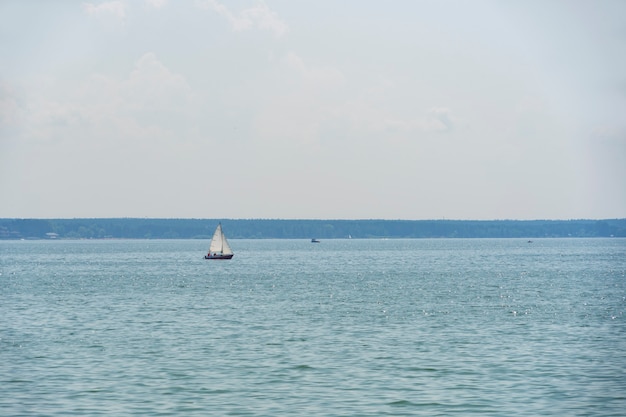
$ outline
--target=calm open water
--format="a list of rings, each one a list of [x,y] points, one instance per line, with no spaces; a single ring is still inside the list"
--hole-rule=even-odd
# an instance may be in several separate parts
[[[0,241],[0,416],[65,416],[69,415],[164,416],[451,416],[626,416],[626,239],[610,239],[540,239],[530,243],[520,239],[368,240],[328,240],[315,245],[305,240],[230,240],[236,256],[230,261],[205,261],[208,241],[187,240],[49,241]]]

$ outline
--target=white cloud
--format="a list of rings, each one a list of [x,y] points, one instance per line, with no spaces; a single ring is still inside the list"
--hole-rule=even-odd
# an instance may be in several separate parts
[[[114,1],[99,3],[101,4],[85,3],[82,4],[82,8],[88,15],[96,17],[100,17],[113,16],[120,19],[124,19],[126,16],[126,4],[121,1],[114,0]]]
[[[61,87],[63,94],[46,91],[17,99],[15,95],[0,94],[0,128],[5,129],[15,125],[20,129],[12,139],[35,145],[44,143],[61,142],[68,145],[88,139],[95,140],[104,138],[108,141],[141,140],[145,138],[162,138],[172,136],[177,132],[185,133],[190,127],[189,119],[194,117],[195,111],[192,103],[194,96],[185,78],[172,72],[160,62],[153,53],[146,53],[136,63],[134,68],[125,79],[118,79],[95,73],[73,88]],[[52,80],[47,83],[54,85],[56,81]]]
[[[167,5],[168,1],[169,0],[145,0],[145,4],[149,6],[150,7],[157,9],[160,9]]]
[[[0,127],[6,127],[15,125],[17,123],[18,111],[19,109],[17,99],[13,90],[5,83],[0,82]]]
[[[454,126],[454,119],[449,108],[435,107],[424,113],[408,117],[399,114],[392,109],[387,109],[383,105],[379,106],[375,103],[359,100],[351,100],[336,110],[335,117],[339,120],[346,120],[351,131],[362,135],[366,134],[378,136],[382,139],[390,138],[397,139],[402,137],[408,138],[421,133],[451,132]]]
[[[0,188],[16,202],[33,207],[48,199],[64,199],[81,189],[86,197],[80,199],[107,204],[108,196],[118,201],[143,200],[147,192],[156,197],[159,192],[159,184],[164,184],[172,178],[171,172],[193,168],[202,164],[181,165],[179,161],[193,159],[203,143],[191,143],[197,138],[194,118],[201,112],[195,104],[191,89],[184,77],[171,71],[152,53],[147,53],[137,60],[132,70],[124,78],[95,74],[69,85],[58,79],[48,78],[35,82],[32,89],[0,87],[0,139]],[[45,178],[32,185],[32,173],[23,166],[42,168]],[[28,192],[20,191],[28,183]]]
[[[591,138],[597,140],[607,142],[612,142],[626,144],[626,129],[624,126],[610,125],[601,125],[603,126],[598,126],[592,129],[591,134]]]
[[[192,90],[183,76],[173,73],[158,60],[154,53],[146,53],[136,63],[134,68],[126,79],[118,80],[100,76],[92,76],[85,84],[77,103],[80,107],[83,115],[96,130],[103,129],[121,138],[134,139],[168,137],[179,131],[182,137],[189,127],[188,120],[196,113],[192,104],[193,97]]]
[[[430,109],[426,124],[424,126],[425,130],[438,131],[447,131],[452,129],[454,125],[450,110],[446,108],[437,107]]]
[[[401,88],[387,78],[364,89],[354,88],[349,77],[333,66],[308,65],[302,57],[291,51],[279,61],[283,67],[282,90],[275,88],[256,116],[255,125],[256,131],[262,140],[296,144],[316,144],[326,140],[330,137],[342,140],[352,137],[358,137],[361,143],[366,140],[387,141],[409,141],[420,135],[451,132],[455,125],[455,118],[449,108],[438,106],[427,107],[420,112],[397,104]]]
[[[164,105],[169,106],[178,106],[185,103],[191,94],[191,90],[185,79],[182,75],[172,73],[169,69],[159,61],[154,53],[146,53],[139,59],[125,84],[126,88],[124,94],[131,99],[130,102],[142,107],[150,106],[151,107]]]
[[[228,20],[231,26],[234,31],[243,31],[255,28],[272,32],[277,37],[284,35],[288,30],[288,26],[284,21],[280,19],[277,13],[271,10],[264,2],[260,1],[254,6],[243,10],[238,14],[234,13],[227,7],[216,0],[197,1],[198,6],[205,9],[212,9],[219,14]]]
[[[319,66],[307,65],[303,59],[294,53],[289,53],[278,61],[279,65],[277,70],[281,75],[280,83],[274,86],[266,95],[267,99],[256,115],[254,123],[256,130],[261,140],[276,141],[283,143],[310,144],[318,142],[320,130],[327,121],[333,119],[338,100],[341,100],[340,93],[345,83],[345,77],[339,70],[331,66]]]
[[[283,61],[290,69],[295,70],[298,75],[305,81],[315,83],[316,88],[320,87],[325,88],[334,87],[342,84],[345,80],[345,78],[341,71],[331,66],[325,66],[311,67],[307,66],[302,58],[291,51],[285,57]]]

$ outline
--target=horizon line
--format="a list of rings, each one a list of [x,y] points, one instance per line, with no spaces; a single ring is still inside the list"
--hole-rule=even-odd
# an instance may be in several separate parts
[[[476,221],[480,222],[485,221],[516,221],[520,222],[545,221],[591,221],[614,220],[626,220],[626,217],[584,218],[541,218],[527,219],[505,218],[483,219],[436,218],[415,219],[397,218],[315,218],[266,218],[260,217],[256,218],[252,217],[246,218],[212,217],[132,217],[129,216],[125,217],[0,217],[0,220],[209,220],[232,221],[334,221]]]

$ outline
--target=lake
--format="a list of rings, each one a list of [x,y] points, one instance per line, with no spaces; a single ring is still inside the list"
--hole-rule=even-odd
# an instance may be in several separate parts
[[[624,416],[626,399],[626,239],[579,239],[458,239],[324,240],[316,245],[307,240],[230,240],[235,256],[231,261],[204,260],[208,240],[102,240],[0,241],[0,415],[15,416],[207,416],[451,416]]]

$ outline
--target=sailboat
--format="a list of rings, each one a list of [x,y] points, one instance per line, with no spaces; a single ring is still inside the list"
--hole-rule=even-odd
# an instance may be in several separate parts
[[[217,259],[221,260],[226,259],[231,259],[234,254],[223,232],[222,227],[220,222],[215,231],[211,241],[209,250],[208,254],[204,256],[204,259]]]

